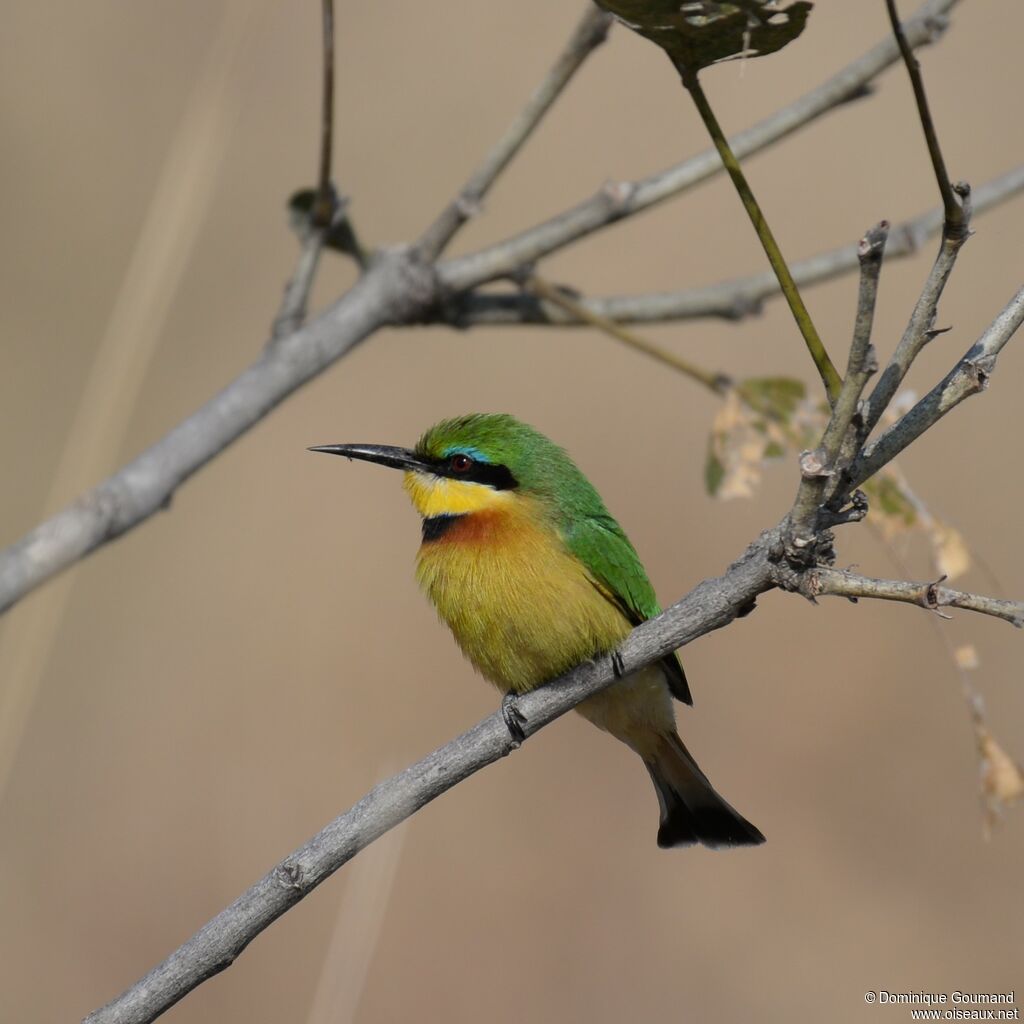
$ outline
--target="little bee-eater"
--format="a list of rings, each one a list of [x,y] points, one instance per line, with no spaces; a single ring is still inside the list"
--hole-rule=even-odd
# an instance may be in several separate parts
[[[514,735],[517,729],[513,697],[554,679],[585,659],[614,652],[635,625],[660,612],[655,593],[635,550],[595,490],[564,450],[533,428],[506,414],[473,414],[439,422],[424,434],[414,449],[362,444],[325,445],[312,449],[404,470],[404,485],[422,519],[422,541],[417,560],[417,579],[474,667],[506,694],[505,717]],[[676,653],[623,678],[576,708],[588,721],[625,743],[643,759],[660,802],[659,847],[699,844],[714,848],[762,843],[765,837],[717,794],[676,733],[672,697],[691,705],[689,687]]]

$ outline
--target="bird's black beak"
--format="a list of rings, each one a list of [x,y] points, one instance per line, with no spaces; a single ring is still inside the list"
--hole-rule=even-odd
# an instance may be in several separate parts
[[[311,447],[307,450],[343,456],[350,459],[357,459],[376,463],[386,466],[407,471],[432,472],[434,467],[411,450],[395,446],[360,444],[335,444]]]

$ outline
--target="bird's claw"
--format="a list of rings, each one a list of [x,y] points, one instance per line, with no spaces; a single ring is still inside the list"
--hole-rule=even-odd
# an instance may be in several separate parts
[[[503,698],[501,704],[501,713],[513,742],[513,749],[517,749],[526,738],[526,734],[523,727],[527,724],[527,718],[518,707],[516,695],[508,692]]]

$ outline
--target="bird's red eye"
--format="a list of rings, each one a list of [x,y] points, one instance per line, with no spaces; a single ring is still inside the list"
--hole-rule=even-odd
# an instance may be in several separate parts
[[[453,472],[460,473],[465,473],[469,471],[473,464],[472,458],[465,454],[457,453],[450,458],[450,465]]]

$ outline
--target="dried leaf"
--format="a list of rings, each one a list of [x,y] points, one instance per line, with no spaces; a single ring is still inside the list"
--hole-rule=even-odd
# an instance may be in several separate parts
[[[757,414],[746,408],[735,391],[731,391],[726,396],[713,421],[705,467],[705,480],[710,494],[722,500],[752,496],[761,476],[761,467],[767,444],[767,434],[758,426],[763,426],[763,420],[758,422]]]
[[[990,836],[992,829],[1006,807],[1024,795],[1024,773],[1019,765],[1012,759],[984,726],[980,725],[976,728],[981,764],[981,788],[987,811],[986,820],[986,837]]]
[[[980,663],[977,651],[973,644],[967,644],[956,648],[954,652],[954,659],[959,669],[967,671],[978,669]]]
[[[966,572],[970,567],[971,562],[970,553],[962,535],[956,529],[938,520],[933,520],[929,528],[929,538],[933,548],[933,557],[937,570],[951,581]]]
[[[827,406],[822,410],[817,403],[805,399],[805,385],[799,380],[783,377],[766,377],[743,380],[727,393],[712,425],[704,470],[705,484],[709,494],[723,500],[752,496],[761,479],[764,463],[800,450],[810,436],[819,437],[827,420]]]
[[[783,8],[774,0],[608,0],[597,0],[599,5],[612,13],[632,29],[663,48],[678,68],[695,72],[717,62],[743,57],[757,57],[778,51],[798,37],[804,29],[812,4],[806,0],[798,0]]]

